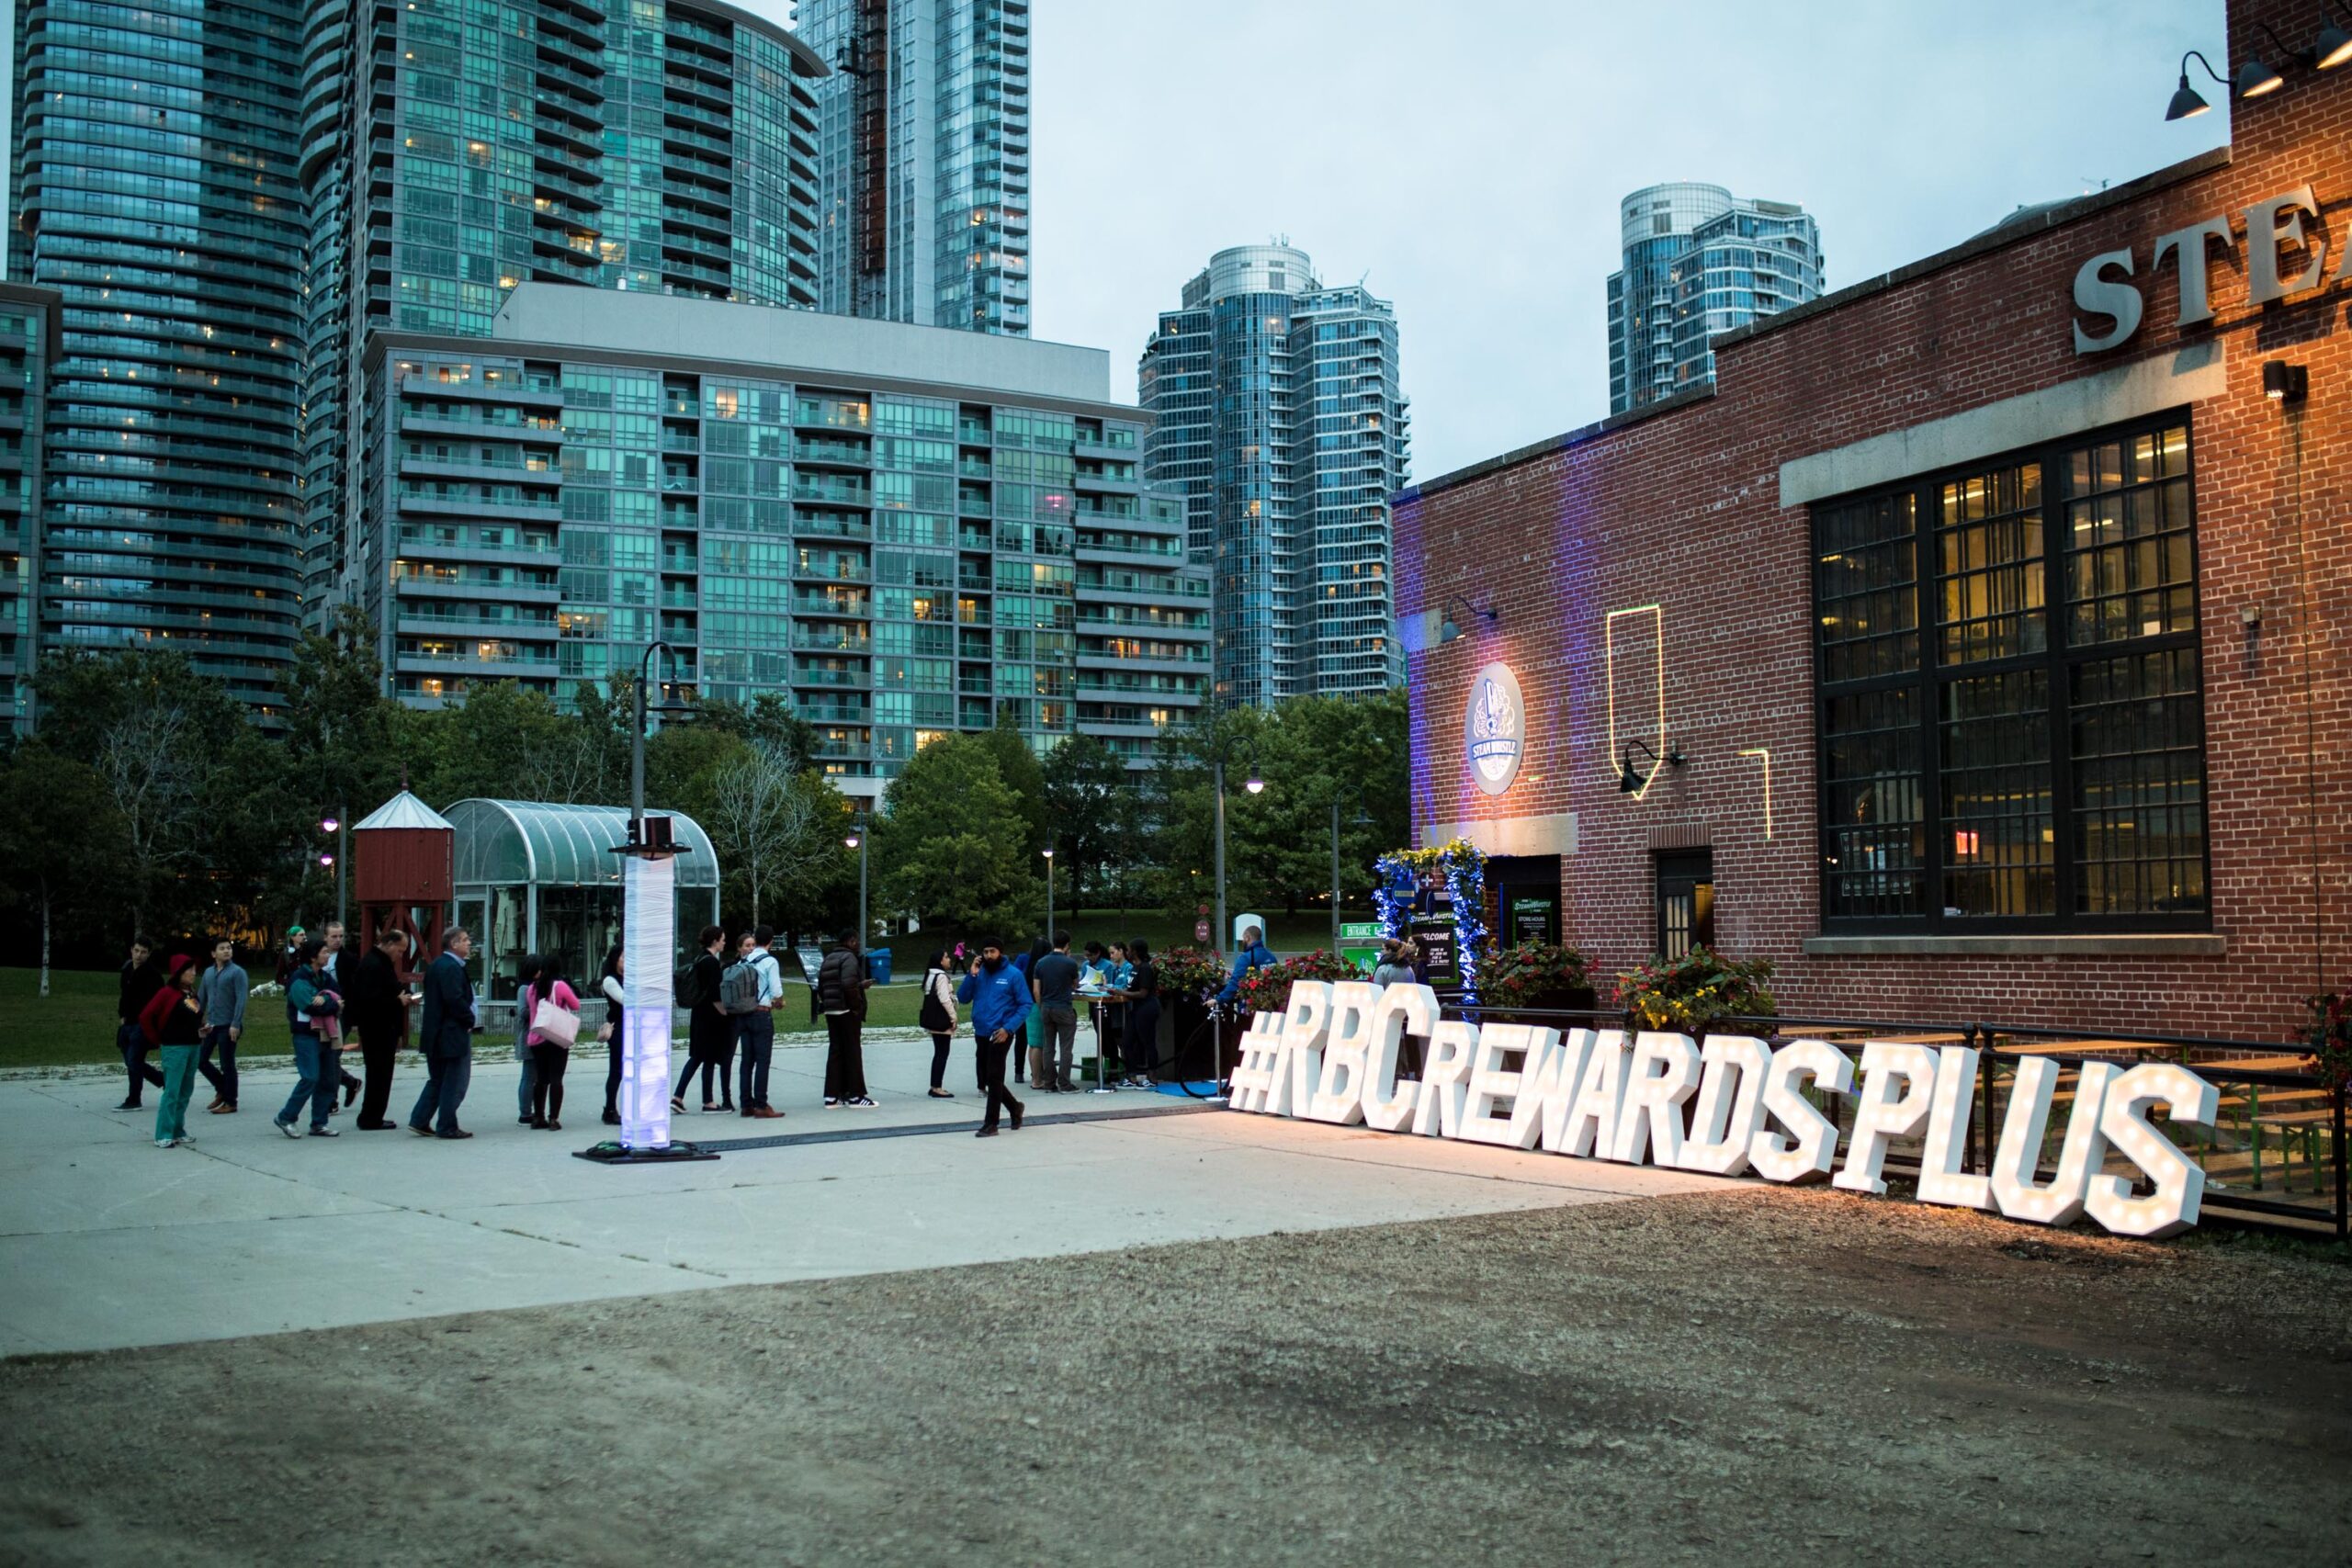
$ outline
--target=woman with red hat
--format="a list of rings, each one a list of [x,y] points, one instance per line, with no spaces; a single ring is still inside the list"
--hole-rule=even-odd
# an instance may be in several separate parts
[[[193,955],[174,953],[164,972],[166,981],[141,1012],[140,1026],[147,1040],[160,1047],[164,1079],[160,1092],[155,1129],[156,1146],[167,1148],[190,1141],[184,1120],[191,1096],[201,1034],[202,1005],[198,998],[198,966]]]

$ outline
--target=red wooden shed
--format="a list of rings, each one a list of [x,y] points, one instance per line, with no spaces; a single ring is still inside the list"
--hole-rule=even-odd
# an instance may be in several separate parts
[[[403,790],[353,827],[351,849],[356,897],[360,906],[362,951],[372,950],[380,931],[397,929],[410,940],[401,968],[404,976],[420,968],[438,951],[446,912],[454,896],[454,825],[408,791]]]

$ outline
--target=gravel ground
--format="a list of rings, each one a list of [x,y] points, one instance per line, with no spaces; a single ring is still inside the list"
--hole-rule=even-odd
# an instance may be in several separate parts
[[[44,1563],[1383,1563],[1579,1562],[2305,1564],[2352,1561],[2352,1273],[2330,1252],[2211,1239],[2159,1246],[2042,1231],[1954,1212],[1781,1189],[541,1309],[0,1365],[0,1562]]]

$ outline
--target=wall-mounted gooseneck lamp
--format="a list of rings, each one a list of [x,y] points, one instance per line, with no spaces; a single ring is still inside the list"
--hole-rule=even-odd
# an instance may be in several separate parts
[[[2228,88],[2241,101],[2266,96],[2284,86],[2284,76],[2259,55],[2249,55],[2238,67],[2233,78],[2223,78],[2199,51],[2191,50],[2182,57],[2177,86],[2165,116],[2167,121],[2194,118],[2211,108],[2206,99],[2189,85],[2187,65],[2193,57],[2216,83]],[[2307,70],[2328,71],[2352,63],[2352,29],[2345,25],[2342,6],[2325,2],[2321,6],[2321,25],[2312,49],[2293,50],[2267,24],[2259,24],[2280,55]]]
[[[1660,764],[1680,767],[1688,761],[1678,746],[1670,746],[1663,757],[1645,742],[1636,739],[1626,741],[1621,751],[1621,766],[1618,785],[1622,793],[1637,794],[1645,788],[1649,781],[1634,766],[1633,754],[1636,748],[1647,754],[1654,765]]]
[[[1442,603],[1445,606],[1459,604],[1466,615],[1478,617],[1489,630],[1499,624],[1499,609],[1493,607],[1480,608],[1473,605],[1461,595],[1449,595]],[[1464,628],[1448,609],[1443,617],[1440,630],[1439,641],[1441,646],[1450,644],[1463,637]]]

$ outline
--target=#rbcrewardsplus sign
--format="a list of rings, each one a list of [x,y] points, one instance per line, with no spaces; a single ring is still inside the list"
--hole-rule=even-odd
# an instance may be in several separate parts
[[[2081,1066],[2052,1179],[2037,1179],[2061,1068],[2042,1057],[2020,1060],[1989,1174],[1961,1170],[1980,1064],[1974,1049],[1864,1041],[1859,1062],[1825,1040],[1795,1039],[1774,1049],[1757,1037],[1712,1035],[1702,1047],[1684,1034],[1442,1021],[1435,993],[1424,986],[1295,980],[1283,1014],[1257,1014],[1231,1082],[1234,1109],[1724,1176],[1752,1172],[1774,1182],[1816,1182],[1883,1195],[1882,1169],[1891,1141],[1923,1138],[1918,1199],[2059,1225],[2086,1213],[2111,1233],[2161,1237],[2196,1224],[2205,1176],[2148,1118],[2160,1104],[2173,1122],[2210,1125],[2218,1105],[2214,1086],[2173,1063]],[[1840,1130],[1804,1097],[1806,1087],[1855,1100],[1840,1165]],[[1430,1043],[1420,1081],[1397,1081],[1398,1045],[1408,1033]],[[2111,1155],[2132,1166],[2153,1190],[2135,1195],[2133,1179],[2105,1170]]]

